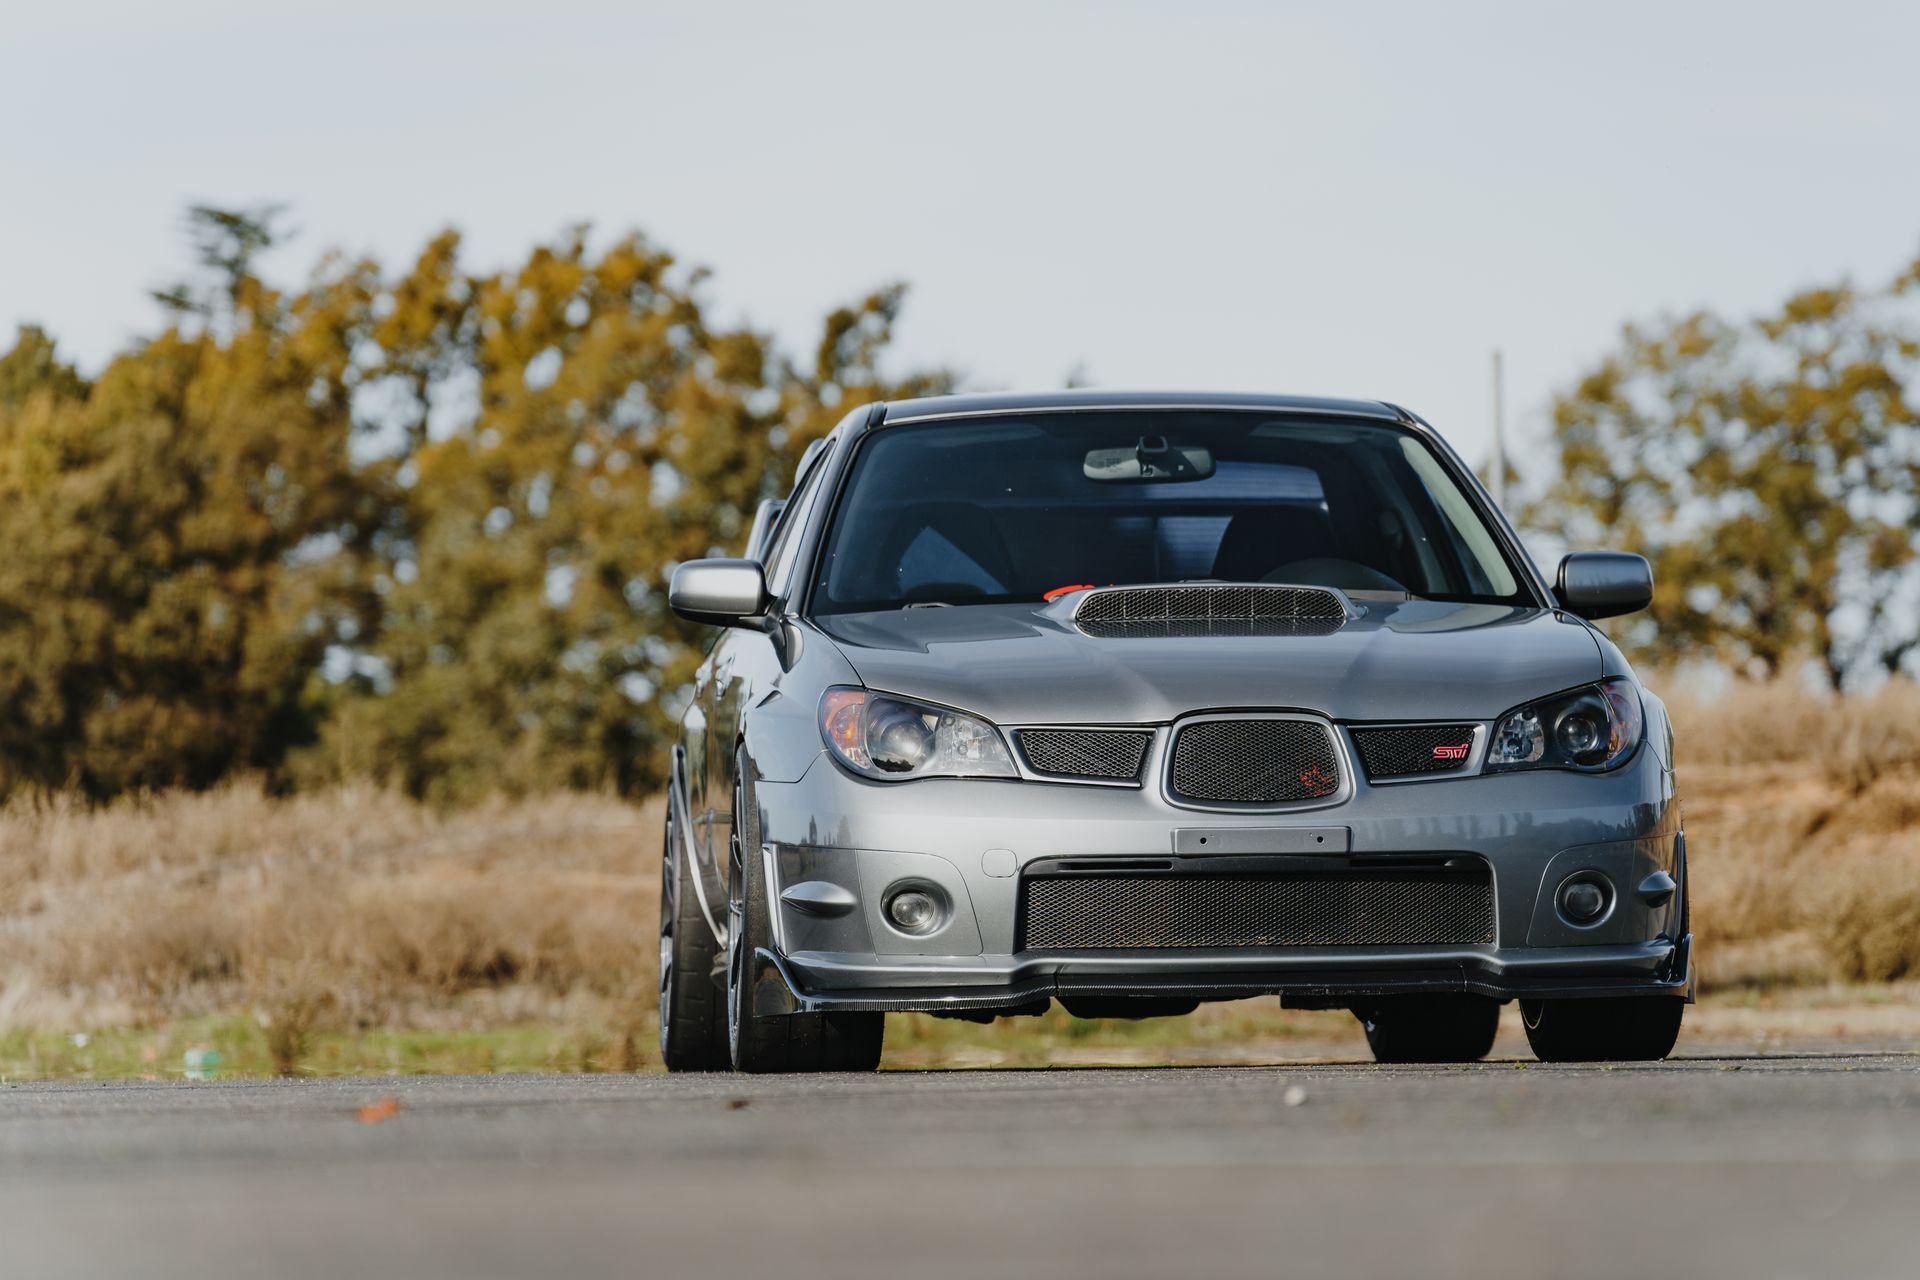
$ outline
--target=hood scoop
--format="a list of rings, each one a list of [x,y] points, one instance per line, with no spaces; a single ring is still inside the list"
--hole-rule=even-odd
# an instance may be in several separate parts
[[[1143,638],[1324,636],[1332,634],[1357,615],[1342,593],[1328,588],[1298,585],[1221,583],[1137,586],[1097,589],[1076,595],[1070,621],[1082,633],[1098,638]]]

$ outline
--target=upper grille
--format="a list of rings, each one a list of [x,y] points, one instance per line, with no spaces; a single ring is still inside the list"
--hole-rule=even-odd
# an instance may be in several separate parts
[[[1138,874],[1037,877],[1022,882],[1020,949],[1458,945],[1486,944],[1494,941],[1494,908],[1490,875],[1483,863],[1479,867],[1422,869],[1417,871],[1355,870],[1277,875]]]
[[[1400,777],[1462,770],[1467,766],[1476,727],[1468,723],[1445,725],[1420,725],[1352,729],[1352,735],[1366,774],[1371,779]]]
[[[1248,585],[1186,585],[1107,589],[1086,594],[1074,612],[1074,624],[1086,634],[1104,637],[1327,634],[1339,629],[1348,618],[1340,599],[1328,590],[1305,587]]]
[[[1262,804],[1287,803],[1327,798],[1340,789],[1340,769],[1330,730],[1316,720],[1262,719],[1201,721],[1180,728],[1172,752],[1172,791],[1180,798],[1199,801]]]
[[[1017,736],[1021,752],[1034,770],[1041,773],[1102,779],[1132,780],[1136,778],[1152,736],[1151,731],[1080,729],[1021,730]]]

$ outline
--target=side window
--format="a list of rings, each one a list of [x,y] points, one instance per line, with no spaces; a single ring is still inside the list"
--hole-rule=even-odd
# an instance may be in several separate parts
[[[782,515],[776,535],[767,557],[767,580],[770,593],[778,599],[786,596],[803,533],[826,471],[826,450],[822,450],[811,468],[800,480]]]
[[[1425,445],[1411,437],[1402,437],[1399,443],[1404,456],[1424,488],[1427,496],[1443,517],[1442,530],[1466,574],[1466,591],[1511,598],[1520,589],[1490,530],[1473,509],[1470,502]]]

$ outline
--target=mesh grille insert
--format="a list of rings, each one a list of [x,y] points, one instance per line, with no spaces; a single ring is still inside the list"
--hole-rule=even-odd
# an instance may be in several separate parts
[[[1174,743],[1172,766],[1172,791],[1181,798],[1200,801],[1263,804],[1296,802],[1327,798],[1340,788],[1340,770],[1331,734],[1326,725],[1306,720],[1261,719],[1206,721],[1181,727]]]
[[[1037,877],[1022,882],[1020,950],[1436,945],[1483,945],[1494,941],[1494,905],[1489,871],[1483,867],[1431,868],[1414,871],[1374,870],[1260,876],[1175,874]]]
[[[1476,727],[1470,724],[1353,728],[1352,735],[1366,774],[1371,779],[1399,777],[1457,771],[1467,766]]]
[[[1227,635],[1323,635],[1339,629],[1346,621],[1345,609],[1335,594],[1319,588],[1247,585],[1197,585],[1109,589],[1088,594],[1074,611],[1074,625],[1087,634],[1104,637]]]
[[[1019,746],[1029,765],[1037,772],[1066,776],[1129,780],[1136,778],[1152,735],[1148,731],[1062,729],[1058,730],[1023,730],[1018,733]]]

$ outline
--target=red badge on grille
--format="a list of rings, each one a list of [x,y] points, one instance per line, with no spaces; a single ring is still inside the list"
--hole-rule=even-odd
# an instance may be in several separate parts
[[[1316,766],[1309,766],[1298,774],[1299,783],[1310,797],[1317,797],[1327,795],[1334,791],[1337,786],[1335,779],[1328,773]]]
[[[1437,745],[1432,750],[1433,757],[1438,760],[1458,761],[1466,758],[1471,744],[1460,745]]]

